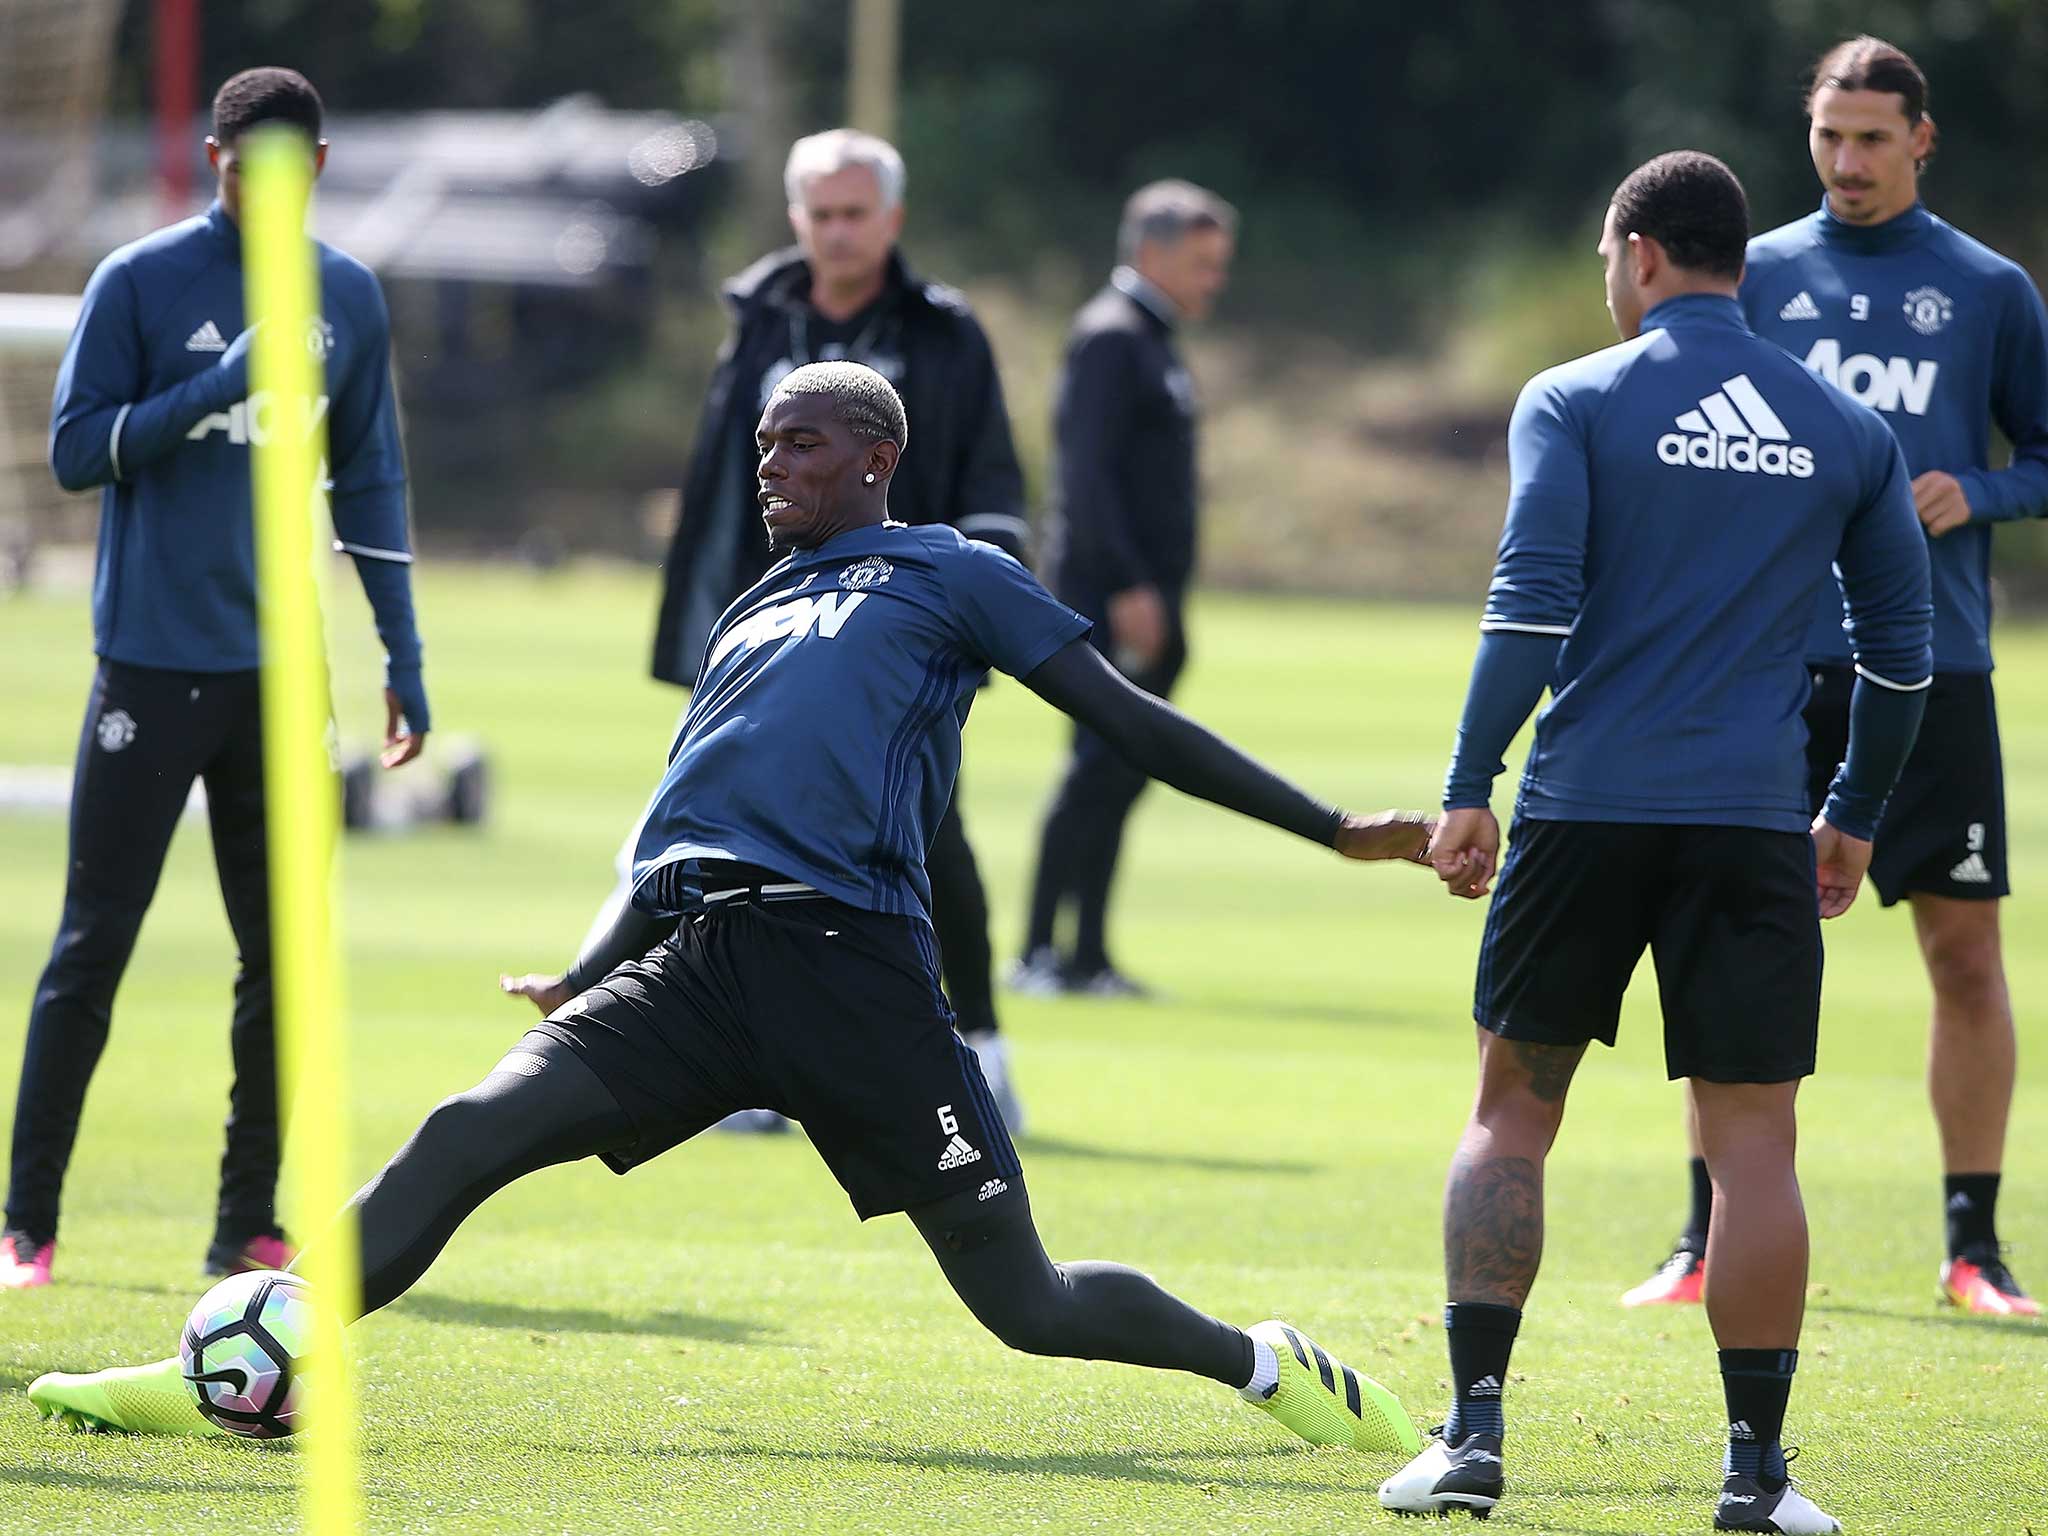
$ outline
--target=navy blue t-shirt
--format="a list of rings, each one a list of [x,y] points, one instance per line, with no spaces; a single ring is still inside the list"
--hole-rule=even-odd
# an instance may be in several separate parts
[[[1904,462],[1883,421],[1750,332],[1734,299],[1692,294],[1655,306],[1637,338],[1539,374],[1523,390],[1509,429],[1511,499],[1482,629],[1561,637],[1551,702],[1541,715],[1521,786],[1518,814],[1536,819],[1717,824],[1802,832],[1809,823],[1802,714],[1810,688],[1803,657],[1809,619],[1838,562],[1859,669],[1876,684],[1909,691],[1928,685],[1930,621],[1927,559]]]
[[[2048,515],[2048,324],[2039,295],[2025,270],[1918,206],[1874,228],[1846,224],[1826,209],[1752,239],[1740,298],[1754,331],[1782,346],[1852,398],[1880,412],[1901,445],[1911,476],[1939,469],[1957,477],[1970,505],[1970,522],[1929,541],[1934,609],[1934,666],[1940,672],[1983,672],[1991,669],[1989,566],[1993,523]],[[1819,598],[1807,643],[1810,661],[1847,664],[1850,658],[1837,592]],[[1995,423],[2013,447],[2008,467],[1990,468],[1990,429]]]
[[[707,862],[736,861],[774,871],[856,907],[929,918],[930,889],[924,866],[928,841],[951,800],[960,760],[960,735],[976,690],[992,668],[1021,678],[1090,630],[1089,622],[1052,597],[1016,560],[990,545],[968,540],[950,526],[886,524],[846,533],[782,560],[727,609],[712,631],[688,712],[643,823],[633,859],[634,905],[659,916],[688,911],[702,889],[691,880]]]

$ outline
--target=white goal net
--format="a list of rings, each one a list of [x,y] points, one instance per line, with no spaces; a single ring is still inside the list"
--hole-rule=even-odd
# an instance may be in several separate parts
[[[60,253],[66,233],[87,216],[94,200],[96,140],[102,122],[121,0],[0,0],[0,592],[25,579],[36,547],[53,540],[75,542],[90,535],[91,500],[66,496],[54,484],[45,459],[51,391],[84,274]]]

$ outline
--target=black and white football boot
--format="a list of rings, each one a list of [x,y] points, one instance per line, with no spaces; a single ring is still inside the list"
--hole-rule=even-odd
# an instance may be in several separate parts
[[[1829,1536],[1842,1530],[1841,1523],[1814,1504],[1789,1480],[1775,1490],[1767,1490],[1757,1481],[1742,1474],[1728,1473],[1717,1503],[1713,1527],[1718,1531],[1776,1533],[1780,1536]],[[1786,1461],[1796,1459],[1797,1449],[1787,1449]]]
[[[1380,1505],[1398,1515],[1443,1517],[1460,1510],[1479,1520],[1487,1519],[1504,1493],[1504,1467],[1500,1437],[1471,1433],[1453,1448],[1443,1440],[1443,1426],[1437,1426],[1425,1448],[1401,1470],[1381,1484],[1378,1493]]]

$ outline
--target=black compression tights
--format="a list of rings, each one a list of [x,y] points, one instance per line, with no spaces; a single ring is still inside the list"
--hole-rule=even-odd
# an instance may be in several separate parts
[[[1038,1238],[1021,1180],[987,1206],[972,1189],[907,1213],[936,1257],[949,1283],[976,1318],[1002,1342],[1025,1353],[1107,1361],[1189,1372],[1238,1388],[1250,1382],[1254,1365],[1251,1341],[1240,1329],[1194,1309],[1133,1268],[1103,1261],[1052,1263]]]
[[[537,1033],[529,1037],[475,1088],[441,1102],[380,1173],[356,1195],[345,1214],[360,1221],[364,1313],[388,1305],[423,1275],[464,1219],[492,1194],[528,1173],[627,1145],[634,1136],[630,1122],[600,1080],[569,1049]],[[908,1212],[951,1285],[976,1318],[1000,1340],[1024,1353],[1119,1362],[1189,1372],[1238,1388],[1250,1380],[1253,1348],[1243,1331],[1188,1306],[1134,1269],[1100,1261],[1053,1264],[1035,1231],[1021,1178],[1010,1189],[985,1205],[974,1189]]]
[[[477,1086],[438,1105],[379,1174],[354,1197],[343,1216],[360,1219],[364,1312],[374,1311],[396,1299],[423,1275],[458,1227],[488,1197],[525,1174],[627,1145],[634,1138],[631,1123],[596,1075],[572,1051],[543,1035],[532,1034]]]

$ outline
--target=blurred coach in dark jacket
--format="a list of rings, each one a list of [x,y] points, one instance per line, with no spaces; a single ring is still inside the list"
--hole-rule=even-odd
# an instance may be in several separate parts
[[[1022,482],[1000,384],[987,338],[959,291],[914,277],[896,247],[904,216],[905,167],[899,153],[883,139],[838,128],[797,141],[786,162],[785,185],[796,246],[769,254],[730,280],[721,292],[733,320],[700,416],[682,495],[682,514],[668,557],[652,667],[656,678],[687,687],[694,684],[710,628],[730,602],[758,580],[772,561],[757,501],[755,433],[762,407],[782,378],[805,362],[852,359],[883,373],[902,395],[913,432],[891,486],[889,515],[911,524],[946,523],[1023,559],[1027,535]],[[935,832],[927,857],[945,986],[1013,1133],[1021,1128],[992,1000],[986,897],[955,803]]]
[[[1183,181],[1164,181],[1141,188],[1127,202],[1119,232],[1119,262],[1107,286],[1080,311],[1071,332],[1056,398],[1054,499],[1046,574],[1054,593],[1097,623],[1093,639],[1136,684],[1167,696],[1187,659],[1182,603],[1196,562],[1197,502],[1196,397],[1174,341],[1181,322],[1206,316],[1226,282],[1234,246],[1236,211],[1219,197]],[[1013,985],[1026,992],[1084,991],[1102,995],[1139,995],[1142,989],[1112,966],[1106,943],[1106,910],[1125,821],[1146,780],[1091,731],[1077,727],[1068,766],[1044,825],[1024,955],[1012,973]],[[1074,948],[1063,957],[1055,947],[1055,922],[1067,906],[1075,912]]]

